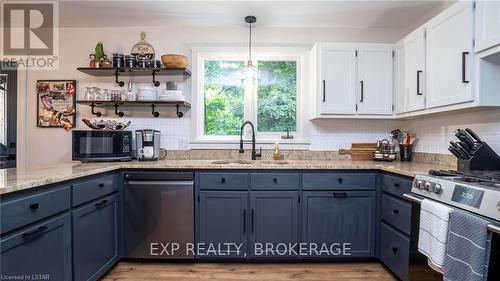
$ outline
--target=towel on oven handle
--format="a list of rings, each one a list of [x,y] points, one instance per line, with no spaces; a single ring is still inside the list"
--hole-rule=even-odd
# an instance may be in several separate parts
[[[472,281],[483,281],[487,280],[487,273],[492,234],[488,232],[487,227],[489,222],[477,216],[461,211],[454,211],[450,216],[450,222],[448,234],[448,244],[446,250],[446,255],[443,269],[444,273],[444,280],[455,281],[465,280]]]
[[[446,247],[448,231],[449,216],[453,209],[432,200],[424,199],[421,204],[419,233],[418,240],[418,250],[425,255],[426,255],[430,263],[440,268],[443,267],[446,251]]]

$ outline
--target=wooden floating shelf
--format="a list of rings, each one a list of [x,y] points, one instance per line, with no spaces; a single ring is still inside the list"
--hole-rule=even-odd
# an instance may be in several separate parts
[[[117,116],[122,117],[124,116],[124,113],[118,110],[119,107],[151,107],[152,114],[156,119],[160,114],[156,110],[157,107],[175,107],[177,112],[177,117],[182,118],[184,114],[180,109],[181,107],[186,108],[190,108],[191,106],[190,102],[178,101],[85,101],[81,100],[75,102],[78,104],[87,105],[92,108],[91,113],[99,117],[102,115],[101,112],[95,110],[96,107],[106,108],[106,107],[115,109],[114,112]]]
[[[155,68],[102,68],[98,68],[79,67],[77,70],[92,76],[105,77],[113,77],[118,73],[119,76],[150,76],[154,72],[156,76],[182,76],[186,79],[191,76],[190,70],[186,69],[177,69]]]

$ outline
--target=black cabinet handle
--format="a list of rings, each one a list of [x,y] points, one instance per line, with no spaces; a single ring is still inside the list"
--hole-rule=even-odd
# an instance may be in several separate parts
[[[394,183],[394,187],[398,188],[400,185],[399,183]]]
[[[104,183],[100,183],[99,182],[98,187],[102,188],[106,185]]]
[[[333,192],[333,197],[336,198],[343,198],[347,197],[347,193],[345,192]]]
[[[418,70],[417,73],[417,95],[422,95],[424,94],[420,92],[420,74],[424,71]]]
[[[360,82],[361,89],[360,87],[361,91],[361,93],[360,102],[364,102],[364,82],[362,79]]]
[[[397,209],[393,209],[393,213],[396,214],[400,213],[399,212],[399,210]]]
[[[31,231],[29,231],[22,233],[23,238],[32,238],[42,234],[42,232],[46,230],[49,227],[45,226],[41,226],[36,229]]]
[[[33,210],[35,210],[39,208],[39,203],[32,203],[34,204],[30,204],[29,207]]]
[[[106,204],[107,202],[108,204],[108,200],[102,200],[101,202],[95,203],[95,204],[96,207],[100,207]]]
[[[251,233],[255,232],[254,231],[254,210],[252,207],[251,214]]]
[[[246,233],[246,209],[244,209],[243,212],[243,233]]]
[[[466,56],[469,55],[469,52],[462,52],[462,83],[468,83],[471,81],[466,80]]]
[[[273,178],[273,183],[276,184],[278,180],[277,178]]]
[[[339,184],[342,184],[343,182],[343,178],[337,178]]]
[[[395,253],[397,253],[398,252],[398,248],[396,247],[392,247],[392,251]]]
[[[224,178],[225,177],[221,178],[221,183],[224,184],[226,183],[226,179]]]
[[[321,101],[325,102],[326,100],[326,81],[324,80],[322,81],[323,95],[323,100]]]

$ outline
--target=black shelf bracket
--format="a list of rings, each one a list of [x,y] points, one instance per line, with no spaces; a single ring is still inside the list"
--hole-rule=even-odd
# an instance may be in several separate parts
[[[156,71],[153,71],[152,74],[152,80],[153,84],[155,87],[159,87],[160,86],[160,82],[158,81],[156,81],[156,76],[155,78],[156,74]]]
[[[182,118],[184,114],[179,110],[180,106],[179,104],[176,104],[176,108],[177,112],[176,112],[178,117],[181,118]]]
[[[115,72],[115,80],[116,84],[117,84],[121,87],[122,87],[126,84],[122,81],[119,81],[118,79],[119,75],[119,71],[118,68]]]
[[[160,114],[156,111],[155,112],[156,105],[154,104],[151,105],[152,109],[152,115],[156,118],[158,118]]]
[[[120,113],[118,110],[119,104],[116,103],[114,106],[115,110],[114,112],[117,116],[122,117],[124,116],[124,113],[120,111]]]
[[[92,114],[98,117],[101,117],[102,113],[99,111],[96,112],[95,109],[96,105],[93,103],[90,104],[91,110],[91,114]]]

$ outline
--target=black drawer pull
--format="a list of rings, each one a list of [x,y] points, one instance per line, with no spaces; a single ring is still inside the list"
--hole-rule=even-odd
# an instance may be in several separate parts
[[[98,187],[102,188],[106,185],[104,183],[100,183],[99,182]]]
[[[395,253],[397,253],[398,252],[398,248],[396,247],[392,247],[392,251]]]
[[[246,209],[244,209],[243,212],[243,233],[247,232],[246,231]]]
[[[41,234],[43,234],[41,233],[47,229],[47,226],[41,226],[36,229],[31,231],[29,231],[22,233],[22,236],[25,238],[31,238]]]
[[[339,184],[342,184],[343,182],[343,178],[339,178],[337,179]]]
[[[252,207],[251,212],[251,233],[255,232],[254,231],[254,210]]]
[[[30,204],[29,207],[33,210],[35,210],[39,208],[39,203],[32,203],[34,204]]]
[[[98,207],[105,205],[107,202],[108,204],[108,200],[102,200],[101,202],[95,203],[95,206]]]
[[[221,183],[224,184],[226,183],[226,179],[224,178],[225,177],[221,178]]]
[[[399,183],[394,183],[394,187],[398,188],[400,185]]]
[[[278,180],[277,178],[273,178],[273,183],[276,184]]]
[[[393,213],[395,214],[399,214],[399,210],[397,209],[393,209]]]
[[[347,197],[347,193],[345,192],[333,192],[333,197],[336,198],[343,198]]]

